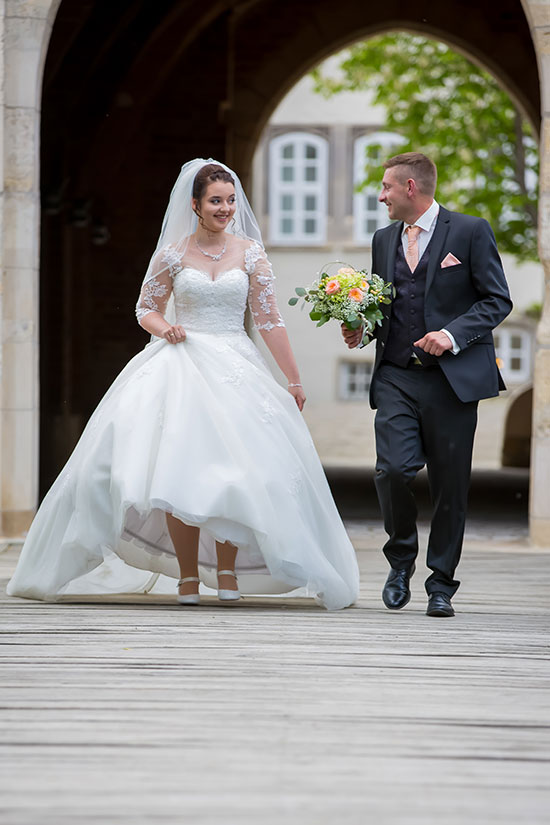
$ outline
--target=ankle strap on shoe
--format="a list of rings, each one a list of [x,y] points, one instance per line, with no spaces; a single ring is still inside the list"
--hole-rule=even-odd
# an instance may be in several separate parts
[[[237,579],[237,578],[236,574],[234,570],[218,570],[217,573],[218,577],[221,575],[230,575]]]
[[[186,577],[178,580],[178,587],[186,583],[191,582],[199,583],[200,579],[197,577]]]

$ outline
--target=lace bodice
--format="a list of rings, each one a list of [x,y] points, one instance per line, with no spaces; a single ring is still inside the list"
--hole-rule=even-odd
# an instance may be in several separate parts
[[[258,243],[253,243],[243,251],[241,264],[219,272],[214,280],[209,273],[191,264],[187,265],[181,254],[170,245],[159,252],[154,276],[143,287],[135,310],[139,322],[150,312],[156,311],[164,315],[170,296],[174,297],[176,321],[190,331],[218,333],[239,332],[244,330],[244,318],[247,300],[256,328],[268,332],[274,328],[285,326],[276,303],[272,267],[262,247]]]

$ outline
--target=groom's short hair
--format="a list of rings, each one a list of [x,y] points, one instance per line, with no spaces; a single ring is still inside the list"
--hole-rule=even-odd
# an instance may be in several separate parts
[[[397,155],[390,158],[383,163],[384,169],[394,168],[398,168],[404,184],[406,179],[411,178],[415,180],[419,190],[424,195],[433,196],[435,192],[437,179],[437,169],[435,163],[424,154],[417,152],[409,152]]]

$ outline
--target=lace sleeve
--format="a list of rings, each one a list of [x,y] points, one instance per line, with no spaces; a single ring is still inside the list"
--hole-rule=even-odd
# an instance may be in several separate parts
[[[248,299],[250,310],[257,330],[270,331],[276,327],[284,327],[285,325],[277,306],[274,286],[275,278],[273,274],[272,267],[266,255],[265,251],[258,243],[254,243],[245,250],[245,270],[249,277],[249,292]]]
[[[164,315],[172,290],[172,278],[182,269],[181,260],[181,255],[172,245],[168,245],[159,251],[152,262],[151,274],[143,284],[136,307],[136,316],[139,323],[149,312],[158,312]]]

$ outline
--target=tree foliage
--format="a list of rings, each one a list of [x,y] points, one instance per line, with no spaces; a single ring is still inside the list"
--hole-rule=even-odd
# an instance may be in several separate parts
[[[373,103],[384,107],[386,113],[385,130],[398,133],[406,140],[395,152],[424,151],[438,166],[438,201],[451,209],[484,217],[491,223],[501,251],[511,253],[523,260],[537,258],[537,211],[538,145],[529,124],[493,77],[441,42],[415,35],[399,32],[376,37],[353,46],[341,61],[337,78],[318,69],[313,72],[316,91],[328,97],[342,91],[370,91]],[[365,179],[360,188],[379,186],[381,177],[380,162],[384,156],[381,146],[370,145],[365,160]]]

